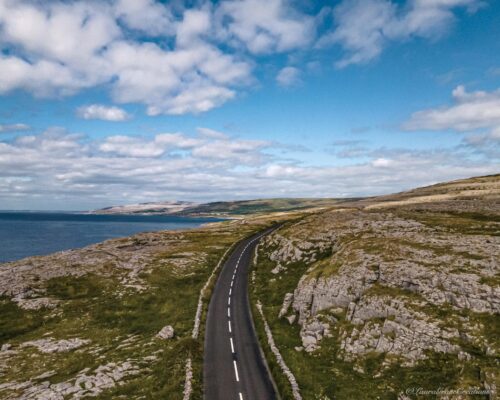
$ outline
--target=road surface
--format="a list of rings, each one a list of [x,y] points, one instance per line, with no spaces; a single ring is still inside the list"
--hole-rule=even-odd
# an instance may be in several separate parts
[[[248,296],[248,272],[255,248],[260,238],[275,228],[271,228],[240,242],[235,248],[223,266],[212,295],[208,310],[205,335],[204,356],[204,400],[267,400],[276,399],[276,395],[264,361],[261,352],[252,320]]]

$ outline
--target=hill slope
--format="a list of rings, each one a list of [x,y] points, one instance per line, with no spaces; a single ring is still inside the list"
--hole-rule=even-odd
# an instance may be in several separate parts
[[[418,398],[412,387],[434,390],[441,388],[464,390],[474,387],[493,392],[498,386],[500,317],[500,174],[446,183],[388,196],[343,203],[326,211],[308,215],[298,222],[290,223],[269,237],[260,249],[255,270],[252,299],[259,302],[284,360],[295,375],[303,398],[346,399],[399,399]],[[286,398],[292,398],[292,389],[268,347],[266,352],[280,388]],[[260,321],[262,341],[267,341]],[[452,398],[469,398],[463,394]]]

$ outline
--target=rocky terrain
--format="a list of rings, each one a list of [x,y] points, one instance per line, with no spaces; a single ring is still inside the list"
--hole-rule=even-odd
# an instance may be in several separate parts
[[[303,398],[358,399],[396,399],[417,398],[410,388],[419,387],[428,390],[444,388],[460,391],[448,397],[430,394],[428,398],[495,398],[499,385],[500,317],[500,175],[441,184],[396,195],[344,203],[334,208],[307,216],[298,222],[288,224],[267,238],[260,248],[252,294],[259,303],[275,336],[274,341],[297,381]],[[292,399],[292,391],[276,365],[274,370],[283,393]],[[470,388],[483,389],[481,396],[466,393]],[[276,363],[267,349],[270,364]]]
[[[261,201],[224,205],[226,212],[237,212],[240,218],[187,231],[146,233],[42,257],[34,257],[0,265],[0,399],[76,399],[83,398],[164,399],[201,399],[203,320],[218,264],[234,242],[276,221],[289,221],[261,243],[255,256],[250,295],[254,306],[255,321],[270,368],[284,399],[405,399],[422,398],[459,399],[475,398],[494,399],[499,386],[500,288],[500,175],[453,182],[384,197],[344,201]],[[283,212],[294,204],[304,213]],[[223,212],[212,202],[211,213]],[[452,394],[435,394],[441,389],[452,390]],[[423,397],[417,391],[431,391]]]
[[[193,230],[153,232],[108,241],[77,250],[66,251],[43,257],[34,257],[0,265],[0,399],[78,399],[83,398],[164,399],[201,398],[201,383],[203,335],[192,335],[195,324],[198,331],[203,318],[210,290],[206,282],[223,255],[233,242],[268,225],[269,218],[251,218],[245,220],[217,223]]]

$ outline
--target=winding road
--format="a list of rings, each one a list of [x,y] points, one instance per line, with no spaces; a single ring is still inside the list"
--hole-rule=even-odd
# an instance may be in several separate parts
[[[277,397],[263,357],[252,320],[248,295],[248,272],[255,248],[260,238],[277,228],[273,227],[238,243],[222,268],[211,298],[208,310],[205,334],[204,355],[204,400],[271,400]]]

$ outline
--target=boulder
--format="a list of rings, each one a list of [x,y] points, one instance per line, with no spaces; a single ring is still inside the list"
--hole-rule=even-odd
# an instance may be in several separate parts
[[[174,337],[174,329],[171,325],[167,325],[160,330],[156,336],[161,339],[168,340],[166,339],[170,339]]]

